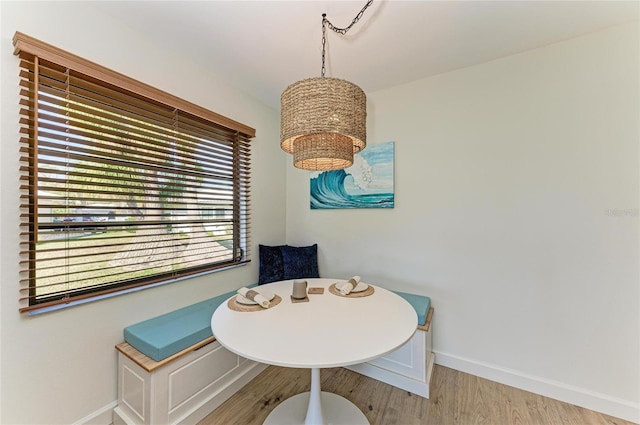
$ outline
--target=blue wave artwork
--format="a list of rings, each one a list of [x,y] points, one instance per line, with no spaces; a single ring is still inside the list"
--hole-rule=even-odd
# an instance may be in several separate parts
[[[368,145],[365,149],[354,156],[354,162],[352,166],[343,170],[335,170],[312,173],[310,181],[310,209],[317,209],[386,208],[394,208],[394,141],[372,145]]]

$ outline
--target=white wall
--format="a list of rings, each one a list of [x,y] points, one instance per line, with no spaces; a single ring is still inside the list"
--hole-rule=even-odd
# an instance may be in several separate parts
[[[639,422],[640,416],[639,220],[639,26],[635,23],[375,93],[369,93],[369,144],[395,141],[395,210],[309,210],[309,174],[289,166],[287,193],[287,244],[319,243],[321,276],[346,278],[357,274],[372,283],[431,296],[434,307],[434,345],[438,363]]]
[[[256,260],[258,243],[282,244],[286,230],[288,244],[319,243],[321,275],[343,277],[359,274],[367,281],[431,296],[436,310],[434,336],[439,363],[638,421],[640,340],[638,248],[639,154],[638,25],[629,25],[369,95],[369,143],[396,141],[396,209],[390,210],[309,211],[308,174],[293,168],[278,147],[278,113],[220,81],[215,75],[167,52],[81,2],[0,2],[0,7],[0,109],[0,423],[74,423],[103,412],[94,422],[105,424],[116,397],[116,344],[122,341],[122,327],[218,294],[257,279],[257,261],[245,267],[35,317],[18,314],[18,192],[17,59],[12,54],[11,38],[16,29],[257,128],[253,164],[253,243]],[[69,25],[52,26],[53,19]]]
[[[279,119],[277,112],[221,81],[209,70],[198,68],[184,58],[173,55],[110,18],[93,11],[92,5],[81,2],[11,2],[1,1],[0,55],[1,68],[0,217],[0,374],[0,424],[68,424],[89,419],[94,423],[109,423],[116,398],[116,353],[114,346],[123,340],[122,331],[125,326],[211,297],[258,280],[257,246],[259,242],[283,243],[285,234],[285,157],[278,147]],[[257,135],[253,143],[252,226],[254,261],[247,266],[35,317],[18,313],[18,145],[18,60],[13,54],[12,38],[15,31],[20,31],[256,128]]]

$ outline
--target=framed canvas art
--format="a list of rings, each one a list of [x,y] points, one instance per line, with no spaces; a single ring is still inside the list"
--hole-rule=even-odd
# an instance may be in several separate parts
[[[354,155],[354,162],[351,167],[341,170],[335,170],[319,172],[312,172],[310,180],[310,209],[342,209],[365,208],[394,208],[394,141],[377,144],[369,145],[362,151]]]

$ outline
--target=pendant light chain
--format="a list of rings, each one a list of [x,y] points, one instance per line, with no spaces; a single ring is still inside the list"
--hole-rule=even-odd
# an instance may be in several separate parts
[[[322,15],[323,20],[322,21],[322,61],[321,76],[325,78],[325,70],[326,72],[325,63],[325,55],[326,33],[326,26],[325,24],[329,21],[326,19],[326,15],[324,12]]]
[[[345,28],[339,28],[334,26],[326,17],[326,13],[322,13],[322,61],[321,76],[324,77],[326,69],[325,66],[325,56],[326,34],[326,25],[333,31],[342,35],[345,35],[362,17],[365,11],[373,2],[373,0],[369,0],[352,21],[350,25]]]

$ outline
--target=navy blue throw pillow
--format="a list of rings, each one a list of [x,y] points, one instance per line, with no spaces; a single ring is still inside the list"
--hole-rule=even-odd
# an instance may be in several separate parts
[[[318,278],[319,276],[317,258],[317,244],[314,245],[305,247],[295,247],[286,245],[280,247],[282,255],[283,269],[284,273],[283,280],[303,278]]]
[[[284,280],[284,275],[283,260],[281,250],[281,246],[271,246],[259,245],[259,279],[258,284],[263,284],[277,281]]]

